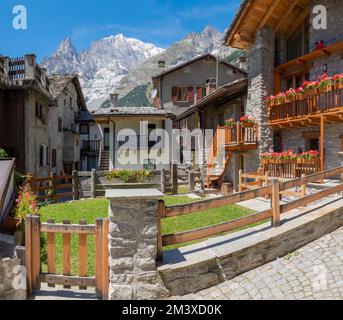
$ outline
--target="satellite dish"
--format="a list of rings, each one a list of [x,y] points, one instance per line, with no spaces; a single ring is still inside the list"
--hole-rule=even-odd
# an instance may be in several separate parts
[[[152,95],[152,99],[155,99],[157,97],[158,93],[157,89],[154,89],[152,92],[151,97]]]

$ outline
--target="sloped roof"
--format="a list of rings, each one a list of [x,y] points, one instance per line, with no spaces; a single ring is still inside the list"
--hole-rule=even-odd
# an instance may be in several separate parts
[[[271,27],[275,33],[285,36],[287,38],[294,32],[299,25],[310,13],[309,7],[310,3],[310,0],[296,0],[292,1],[286,0],[242,0],[241,4],[231,24],[226,32],[225,39],[225,45],[240,49],[249,49],[254,40],[255,35],[262,27]]]
[[[70,82],[72,82],[75,87],[76,90],[78,95],[78,104],[81,108],[81,109],[86,111],[87,109],[85,100],[81,86],[79,79],[77,75],[67,75],[55,74],[49,77],[51,85],[52,94],[54,98],[57,98],[63,91]]]
[[[217,60],[217,58],[215,55],[208,53],[201,55],[190,60],[170,68],[167,70],[157,75],[153,76],[153,80],[160,78],[168,74],[172,73],[189,65],[201,60],[211,58],[209,59]],[[243,70],[228,62],[224,60],[221,60],[220,63],[225,65],[230,68],[231,68],[244,75],[247,75],[246,71]]]
[[[173,116],[173,114],[163,109],[158,109],[151,107],[120,107],[116,108],[113,108],[99,109],[92,114],[96,117],[97,116],[116,116],[114,115],[122,116],[126,116],[130,115],[135,116],[164,116],[168,117],[169,116]]]

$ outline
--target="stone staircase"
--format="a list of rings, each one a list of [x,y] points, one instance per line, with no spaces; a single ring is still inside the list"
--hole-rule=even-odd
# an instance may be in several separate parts
[[[110,156],[109,151],[102,150],[100,157],[100,165],[99,170],[102,171],[109,171],[109,161]]]

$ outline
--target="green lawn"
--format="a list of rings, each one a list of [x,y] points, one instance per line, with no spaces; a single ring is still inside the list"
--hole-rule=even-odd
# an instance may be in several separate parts
[[[86,200],[69,203],[51,205],[40,208],[41,221],[46,223],[48,219],[54,219],[56,223],[61,223],[65,220],[69,220],[73,223],[79,223],[80,220],[86,220],[90,224],[95,224],[95,218],[104,218],[108,216],[108,206],[109,202],[105,199],[98,199],[96,200]],[[88,259],[87,267],[89,276],[94,275],[95,270],[94,257],[95,250],[94,241],[94,236],[88,236],[87,249],[88,247],[87,261]],[[58,234],[57,233],[55,241],[56,249],[55,248],[56,258],[56,274],[62,274],[63,251],[62,240],[62,235]],[[72,245],[71,255],[72,267],[72,275],[78,275],[78,236],[73,234],[71,239]],[[43,263],[43,271],[46,272],[46,265]]]
[[[190,230],[224,222],[239,218],[251,214],[251,210],[235,205],[226,206],[184,216],[163,219],[162,224],[162,230],[163,234],[170,234]],[[54,219],[56,223],[60,223],[64,220],[69,220],[73,223],[79,223],[80,220],[86,220],[90,224],[94,224],[96,218],[103,218],[108,216],[108,200],[104,199],[99,199],[95,200],[85,200],[62,204],[50,205],[46,207],[42,207],[40,211],[42,222],[47,222],[48,219]],[[94,275],[94,236],[88,236],[88,275]],[[78,274],[78,235],[72,236],[72,274]],[[198,199],[192,199],[186,196],[166,196],[164,198],[166,205],[172,205],[189,203],[199,201]],[[62,273],[62,235],[56,235],[56,273]],[[179,247],[190,244],[177,245],[164,248],[166,250]],[[46,265],[43,264],[43,271],[46,271]]]

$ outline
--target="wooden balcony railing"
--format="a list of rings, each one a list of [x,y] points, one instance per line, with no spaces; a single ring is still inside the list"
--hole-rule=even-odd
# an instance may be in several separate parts
[[[321,166],[321,161],[320,157],[315,159],[303,159],[281,160],[262,160],[263,176],[268,172],[269,177],[288,178],[290,179],[295,178],[300,178],[304,174],[308,175],[313,174],[320,172]]]
[[[86,140],[88,141],[83,141],[82,151],[87,152],[99,152],[100,150],[100,140]]]
[[[294,119],[298,119],[305,118],[312,115],[320,114],[324,114],[329,112],[333,112],[342,108],[343,106],[343,89],[334,89],[328,92],[318,93],[313,95],[309,95],[303,100],[299,100],[291,102],[276,106],[271,107],[270,112],[270,123],[277,122],[288,121]]]
[[[233,145],[256,144],[258,143],[258,125],[259,124],[255,123],[251,125],[246,125],[238,122],[231,128],[226,126],[218,128],[219,132],[218,139],[220,144],[224,144],[227,146]]]

